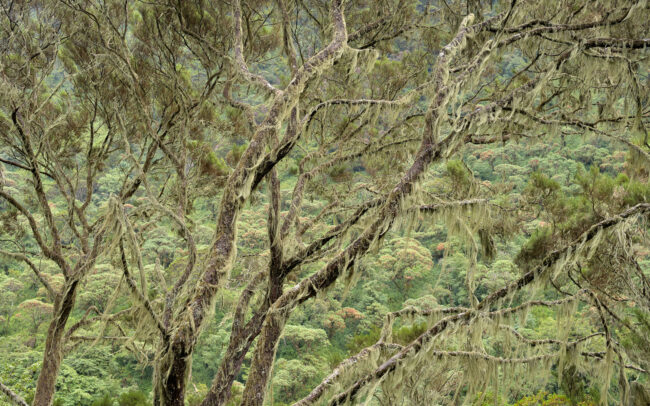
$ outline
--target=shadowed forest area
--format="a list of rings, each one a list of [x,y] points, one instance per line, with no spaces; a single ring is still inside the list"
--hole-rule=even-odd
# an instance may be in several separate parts
[[[467,405],[553,406],[650,405],[650,3],[639,0],[0,0],[0,405],[164,406]]]

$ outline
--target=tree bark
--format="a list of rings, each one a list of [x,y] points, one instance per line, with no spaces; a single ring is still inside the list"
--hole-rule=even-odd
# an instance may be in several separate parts
[[[166,354],[172,354],[166,356],[166,361],[157,363],[154,378],[155,387],[154,388],[154,405],[185,406],[184,398],[186,381],[190,366],[187,360],[191,354],[185,355],[183,351],[183,346],[173,345]],[[166,371],[164,376],[161,374]]]
[[[63,293],[63,298],[56,298],[53,313],[53,318],[49,326],[44,351],[42,368],[39,374],[34,397],[33,406],[51,406],[54,400],[55,388],[57,378],[63,358],[64,340],[65,327],[74,305],[78,280],[72,280],[67,285]]]
[[[241,368],[243,361],[251,346],[255,338],[258,336],[261,329],[263,318],[259,313],[248,323],[251,331],[247,336],[237,335],[233,335],[230,340],[229,345],[223,360],[220,364],[219,368],[206,397],[201,404],[201,406],[217,406],[224,405],[230,398],[232,385]]]

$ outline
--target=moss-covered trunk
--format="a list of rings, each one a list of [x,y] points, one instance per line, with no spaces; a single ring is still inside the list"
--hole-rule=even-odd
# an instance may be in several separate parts
[[[191,366],[191,354],[187,354],[185,348],[187,348],[186,343],[176,342],[164,349],[158,356],[160,360],[155,366],[153,382],[154,398],[154,405],[159,406],[184,406],[184,398],[187,380]]]
[[[53,312],[53,317],[48,329],[44,352],[42,368],[39,374],[34,397],[33,406],[50,406],[53,404],[56,386],[56,382],[60,369],[63,358],[65,326],[73,308],[76,296],[77,281],[75,280],[66,284],[62,297],[55,300]]]

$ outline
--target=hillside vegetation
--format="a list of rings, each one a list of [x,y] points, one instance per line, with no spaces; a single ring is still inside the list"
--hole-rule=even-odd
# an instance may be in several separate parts
[[[167,406],[264,405],[650,405],[650,63],[650,5],[642,0],[238,0],[228,1],[12,0],[0,2],[0,393],[0,405]]]

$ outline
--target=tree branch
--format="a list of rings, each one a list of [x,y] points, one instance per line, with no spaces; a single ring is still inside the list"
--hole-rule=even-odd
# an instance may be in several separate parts
[[[139,301],[150,316],[159,330],[164,341],[167,341],[169,337],[169,333],[155,312],[150,302],[137,287],[129,271],[122,237],[120,237],[119,245],[121,262],[126,282],[133,294],[137,297]]]
[[[0,255],[4,255],[12,258],[20,260],[26,263],[30,269],[34,272],[39,281],[46,289],[52,301],[54,301],[58,296],[58,294],[52,287],[45,277],[36,266],[26,255],[18,253],[0,250]]]
[[[29,404],[21,397],[6,386],[1,382],[0,383],[0,392],[4,393],[9,399],[12,403],[18,406],[29,406]]]
[[[595,224],[579,237],[565,247],[546,256],[542,263],[517,280],[494,292],[478,304],[477,311],[487,309],[501,299],[529,284],[539,278],[565,255],[570,252],[574,252],[576,248],[591,240],[601,231],[612,227],[631,217],[650,213],[650,203],[641,203],[614,216]],[[467,322],[475,315],[474,311],[469,311],[447,317],[439,321],[396,355],[392,357],[371,373],[358,380],[346,390],[338,395],[330,402],[330,406],[340,405],[354,398],[364,386],[380,378],[396,369],[400,361],[421,351],[425,344],[453,324],[460,322]]]
[[[241,74],[246,80],[258,86],[267,92],[273,95],[277,95],[281,93],[281,91],[270,84],[265,78],[260,75],[251,73],[248,68],[243,55],[243,42],[242,21],[241,0],[233,0],[233,15],[235,24],[234,31],[235,47],[234,45],[235,60]]]

